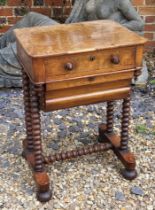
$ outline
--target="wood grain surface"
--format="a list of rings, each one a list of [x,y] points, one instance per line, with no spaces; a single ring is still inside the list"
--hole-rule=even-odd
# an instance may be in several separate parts
[[[15,33],[17,40],[22,46],[25,50],[28,55],[32,57],[43,57],[70,54],[85,52],[88,52],[105,49],[121,47],[122,46],[131,46],[139,44],[144,44],[146,41],[146,39],[142,37],[120,25],[120,24],[110,20],[100,20],[96,21],[91,21],[69,24],[64,24],[49,26],[35,27],[31,28],[15,29]]]

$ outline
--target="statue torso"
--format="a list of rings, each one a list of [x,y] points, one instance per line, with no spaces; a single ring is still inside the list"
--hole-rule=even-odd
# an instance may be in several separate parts
[[[89,0],[86,5],[85,7],[86,15],[86,19],[92,21],[90,20],[107,19],[111,19],[118,22],[123,23],[127,20],[125,18],[119,10],[119,5],[118,7],[119,1],[117,0]]]

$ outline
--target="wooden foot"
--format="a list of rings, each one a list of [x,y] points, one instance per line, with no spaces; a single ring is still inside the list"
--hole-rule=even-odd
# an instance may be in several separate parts
[[[47,202],[51,199],[52,195],[52,192],[49,190],[45,192],[38,191],[37,194],[37,199],[41,202]]]
[[[137,177],[137,173],[135,167],[136,167],[136,163],[134,155],[128,150],[129,151],[125,151],[123,152],[118,148],[116,149],[115,147],[114,151],[117,156],[119,159],[123,164],[125,168],[122,171],[121,169],[121,173],[125,179],[130,180],[132,180],[136,178]]]
[[[52,196],[52,193],[50,189],[49,188],[49,180],[48,175],[44,172],[36,172],[34,173],[34,177],[37,187],[37,199],[41,202],[46,202],[50,200]]]
[[[100,137],[102,142],[110,142],[112,145],[112,149],[114,153],[122,163],[124,165],[125,169],[121,172],[124,178],[131,180],[137,177],[137,173],[135,169],[136,165],[135,157],[134,156],[129,150],[124,150],[124,151],[120,149],[121,142],[121,138],[119,136],[114,133],[107,133],[105,124],[101,124],[99,127]]]
[[[132,180],[136,178],[137,176],[137,172],[134,168],[134,170],[130,170],[125,168],[125,169],[121,171],[122,176],[126,179],[128,180]]]

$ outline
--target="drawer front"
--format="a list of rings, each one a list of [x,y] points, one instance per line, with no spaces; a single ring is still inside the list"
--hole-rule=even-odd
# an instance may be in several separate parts
[[[97,92],[93,93],[90,93],[73,96],[67,96],[62,98],[48,99],[45,102],[44,112],[45,111],[49,111],[56,110],[73,107],[82,105],[86,105],[96,103],[114,100],[123,99],[121,98],[126,98],[131,90],[129,87],[123,87],[125,88],[114,89],[102,91]]]
[[[114,82],[110,82],[97,84],[83,86],[70,88],[57,90],[49,91],[46,92],[46,98],[47,100],[51,99],[60,98],[58,99],[65,97],[71,96],[82,95],[90,93],[90,94],[93,93],[101,91],[104,91],[112,89],[117,89],[125,87],[130,87],[131,80],[129,79],[125,79],[127,80],[119,80]]]
[[[56,90],[47,91],[45,94],[45,105],[44,109],[45,111],[49,111],[66,108],[83,105],[107,101],[110,100],[121,99],[129,94],[130,88],[130,84],[131,80],[127,79],[126,80],[120,81],[110,82],[93,85],[89,85],[78,87]]]
[[[96,75],[97,76],[91,75],[93,76],[89,76],[78,78],[70,79],[59,81],[61,80],[51,82],[46,84],[46,90],[47,92],[53,90],[60,90],[72,88],[78,88],[82,86],[92,85],[104,83],[112,82],[114,83],[119,81],[121,82],[124,80],[131,80],[134,76],[134,70],[132,69],[128,70],[121,71],[108,73]]]
[[[46,58],[44,61],[45,68],[46,74],[46,82],[48,82],[56,80],[61,80],[80,77],[83,76],[95,74],[93,75],[102,73],[119,71],[125,69],[129,69],[134,68],[135,64],[135,47],[126,47],[128,48],[124,48],[112,49],[108,50],[85,53],[78,54],[74,55],[65,55],[60,57]]]

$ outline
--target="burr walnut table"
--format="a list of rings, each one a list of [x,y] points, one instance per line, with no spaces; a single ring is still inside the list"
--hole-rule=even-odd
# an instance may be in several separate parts
[[[123,164],[125,169],[121,172],[125,178],[131,180],[135,178],[137,174],[135,168],[135,158],[128,148],[128,131],[130,112],[130,104],[131,80],[139,76],[142,65],[143,50],[145,39],[114,22],[105,20],[107,21],[97,21],[87,22],[65,25],[59,25],[19,29],[15,30],[17,42],[17,52],[19,60],[23,68],[23,86],[25,113],[26,130],[27,136],[23,143],[23,155],[32,167],[35,181],[37,185],[37,198],[43,202],[48,201],[51,197],[51,192],[49,184],[49,179],[45,169],[45,164],[89,154],[112,149]],[[99,102],[107,102],[107,123],[99,125],[99,143],[92,146],[89,146],[48,156],[44,156],[42,152],[40,121],[40,110],[49,111],[90,104]],[[114,100],[123,99],[122,110],[122,121],[120,137],[113,132]]]

